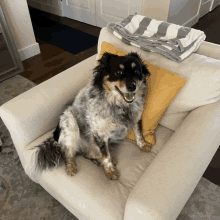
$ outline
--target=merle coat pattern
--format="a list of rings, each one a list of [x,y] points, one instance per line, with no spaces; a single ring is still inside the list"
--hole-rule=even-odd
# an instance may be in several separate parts
[[[59,123],[52,137],[48,139],[38,147],[39,149],[37,157],[38,159],[37,168],[43,170],[57,166],[63,161],[65,161],[67,174],[72,176],[76,174],[78,170],[75,160],[75,156],[80,153],[85,157],[102,166],[106,175],[111,179],[119,179],[119,173],[116,168],[116,163],[112,158],[110,152],[110,147],[123,141],[131,129],[133,129],[138,147],[144,151],[149,152],[151,148],[144,140],[141,131],[141,117],[143,110],[145,90],[147,85],[146,78],[150,74],[146,66],[137,53],[130,53],[125,56],[118,56],[106,52],[98,62],[98,64],[94,69],[94,74],[92,80],[79,92],[71,106],[66,109],[60,117]]]

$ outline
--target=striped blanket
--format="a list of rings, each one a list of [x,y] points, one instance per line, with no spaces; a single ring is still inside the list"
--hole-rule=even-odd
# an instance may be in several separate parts
[[[126,18],[120,22],[114,23],[109,23],[106,28],[117,37],[126,43],[140,48],[145,51],[151,52],[155,52],[159,53],[176,62],[180,62],[197,50],[201,43],[205,40],[206,36],[203,31],[198,30],[188,27],[186,27],[166,22],[153,19],[145,16],[139,15],[131,15]]]

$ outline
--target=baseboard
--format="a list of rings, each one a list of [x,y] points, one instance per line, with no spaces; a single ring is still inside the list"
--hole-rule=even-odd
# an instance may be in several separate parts
[[[193,17],[189,20],[183,24],[182,25],[182,26],[191,27],[197,23],[199,19],[198,20],[198,15],[197,15]]]
[[[215,0],[217,1],[212,1],[210,8],[210,11],[214,10],[216,7],[220,5],[220,1],[218,0],[219,1]]]
[[[40,50],[39,44],[37,42],[25,48],[21,49],[18,51],[21,59],[21,61],[25,60],[41,53]]]
[[[60,16],[63,16],[62,13],[63,15],[62,11],[63,11],[62,7],[62,3],[61,1],[61,6],[60,8],[52,5],[45,4],[41,2],[38,2],[34,0],[27,0],[28,5],[32,7],[46,12]]]

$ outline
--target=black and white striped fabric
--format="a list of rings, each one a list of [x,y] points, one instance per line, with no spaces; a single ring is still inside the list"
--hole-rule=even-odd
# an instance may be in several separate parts
[[[149,52],[156,52],[161,54],[174,61],[180,62],[197,50],[201,43],[205,40],[206,36],[203,31],[198,30],[188,27],[186,27],[166,22],[153,19],[145,16],[139,15],[131,15],[126,18],[120,22],[114,23],[109,23],[106,28],[117,37],[126,43],[137,47]]]

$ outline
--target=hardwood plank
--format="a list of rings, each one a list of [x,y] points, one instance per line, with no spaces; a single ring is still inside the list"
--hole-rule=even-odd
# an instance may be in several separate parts
[[[34,82],[37,78],[45,76],[47,76],[49,72],[58,68],[70,62],[71,61],[76,59],[75,56],[65,51],[53,57],[44,61],[41,54],[41,56],[36,56],[35,59],[30,60],[28,64],[30,64],[31,63],[35,65],[29,65],[29,66],[24,73],[20,74],[26,77],[28,77],[28,79]]]
[[[43,82],[76,64],[97,53],[97,45],[79,53],[74,55],[62,49],[55,46],[51,45],[44,41],[40,39],[36,38],[36,40],[39,44],[41,52],[42,53],[38,55],[22,62],[24,66],[25,70],[21,75],[38,84]],[[63,24],[77,29],[84,32],[98,37],[101,29],[84,23],[73,20],[68,18],[62,17],[45,12],[39,10],[31,9],[29,14],[32,16],[42,17],[45,19],[50,19]]]
[[[210,12],[201,18],[193,27],[193,28],[204,31],[205,35],[206,33],[206,38],[205,40],[212,43],[219,44],[220,44],[220,31],[219,33],[220,26],[220,6],[218,6],[211,12]]]
[[[101,29],[102,28],[97,27],[81,22],[71,19],[64,17],[63,17],[60,22],[63,24],[76,29],[89,34],[97,37],[99,36]]]
[[[37,39],[37,41],[39,44],[42,57],[42,60],[45,61],[62,53],[66,51],[62,49],[53,45],[48,44],[48,43],[43,41],[39,39]]]
[[[43,55],[41,54],[29,59],[25,61],[23,61],[23,64],[25,69],[24,73],[19,74],[26,78],[38,84],[50,78],[71,67],[76,64],[97,53],[97,45],[93,47],[92,47],[85,51],[83,51],[75,55],[65,51],[63,52],[58,50],[54,52],[59,54],[52,56],[51,54],[47,55]]]

